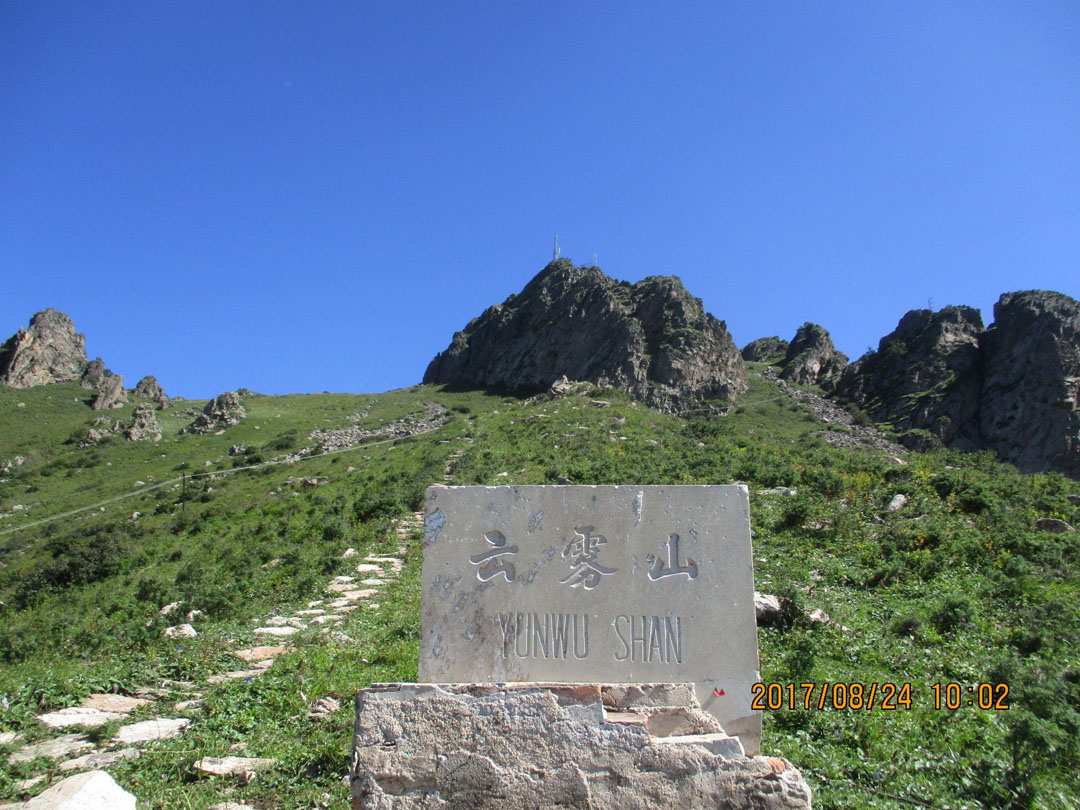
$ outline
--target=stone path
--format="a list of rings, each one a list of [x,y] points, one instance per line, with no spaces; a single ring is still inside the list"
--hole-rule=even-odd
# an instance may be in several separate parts
[[[415,513],[395,522],[393,530],[398,543],[394,554],[367,554],[355,566],[355,573],[336,577],[327,585],[325,596],[292,613],[267,617],[252,632],[261,643],[231,651],[246,667],[209,676],[201,686],[190,682],[168,681],[134,690],[136,697],[108,694],[89,695],[81,704],[40,715],[38,719],[48,728],[63,731],[91,728],[112,722],[122,723],[112,739],[94,741],[79,733],[66,733],[19,748],[7,756],[10,763],[32,763],[38,759],[50,759],[63,772],[107,768],[115,762],[140,757],[139,746],[180,735],[194,722],[188,716],[145,716],[156,700],[169,701],[178,715],[197,710],[208,689],[231,680],[251,680],[267,673],[277,658],[316,633],[346,643],[354,641],[339,629],[349,613],[358,609],[379,611],[377,599],[380,590],[402,576],[407,539],[423,531],[423,514]],[[193,764],[195,770],[213,774],[224,769],[240,781],[274,761],[231,757],[224,760],[204,758]],[[318,721],[341,709],[337,701],[328,696],[314,696],[308,717]],[[25,792],[49,778],[44,772],[15,783],[18,790]],[[4,734],[0,745],[16,745],[21,738],[16,734]],[[347,549],[341,558],[361,557],[354,549]],[[168,636],[188,635],[165,631]]]

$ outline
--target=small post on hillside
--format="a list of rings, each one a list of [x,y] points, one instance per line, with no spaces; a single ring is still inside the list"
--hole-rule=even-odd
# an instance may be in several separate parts
[[[554,239],[553,254],[553,261],[558,259],[560,255],[561,251],[558,241],[558,236],[556,232]]]
[[[182,472],[182,515],[186,515],[186,473]]]

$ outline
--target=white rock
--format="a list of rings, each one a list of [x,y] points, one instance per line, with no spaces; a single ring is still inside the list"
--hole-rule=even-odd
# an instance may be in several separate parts
[[[342,559],[348,559],[359,555],[355,548],[350,548],[345,551],[342,556]]]
[[[199,634],[191,624],[185,623],[175,626],[169,627],[164,630],[164,635],[169,638],[194,638]]]
[[[15,807],[21,810],[136,810],[136,797],[122,789],[105,771],[95,770],[69,777],[54,785],[29,801],[20,805],[8,805],[4,807]]]
[[[171,738],[180,734],[192,721],[187,718],[158,718],[150,720],[131,724],[120,728],[114,738],[116,742],[131,744]]]
[[[4,732],[0,734],[0,745],[10,745],[20,739],[20,735],[15,732]]]
[[[13,764],[21,762],[28,762],[38,757],[46,757],[58,760],[66,757],[70,754],[92,748],[93,744],[85,737],[75,734],[69,734],[39,743],[26,746],[11,754],[8,761]]]
[[[380,565],[372,563],[361,563],[356,568],[357,573],[378,573],[382,574],[384,572],[384,568]]]
[[[82,707],[96,709],[106,712],[114,712],[122,714],[128,714],[141,706],[149,703],[150,701],[143,699],[113,694],[91,694],[82,703]]]
[[[164,616],[168,616],[182,604],[180,601],[174,601],[162,607],[159,612],[159,615]]]
[[[258,646],[256,647],[233,651],[232,654],[248,662],[254,662],[266,659],[271,659],[278,655],[285,653],[287,648],[283,646]]]
[[[94,708],[71,707],[38,716],[38,720],[51,728],[63,728],[71,726],[90,727],[100,726],[112,721],[122,719],[124,714],[104,711]]]
[[[229,756],[224,758],[205,757],[192,764],[193,769],[204,774],[219,776],[233,776],[273,766],[278,761],[270,758],[258,758]]]
[[[896,494],[891,500],[888,506],[888,511],[893,512],[899,511],[907,502],[907,496],[903,494]]]
[[[140,758],[141,752],[133,748],[125,748],[112,751],[93,751],[88,754],[69,760],[60,763],[59,768],[63,771],[79,770],[85,768],[102,769],[120,760]]]
[[[267,627],[257,628],[252,632],[256,635],[279,637],[289,637],[300,631],[294,627],[282,627]]]

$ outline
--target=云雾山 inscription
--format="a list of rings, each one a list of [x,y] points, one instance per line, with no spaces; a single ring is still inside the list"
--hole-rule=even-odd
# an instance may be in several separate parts
[[[432,682],[693,682],[701,705],[717,717],[729,734],[739,735],[749,754],[757,750],[761,715],[751,710],[751,686],[759,680],[748,497],[743,486],[550,486],[456,487],[434,486],[428,489],[423,572],[420,680]]]

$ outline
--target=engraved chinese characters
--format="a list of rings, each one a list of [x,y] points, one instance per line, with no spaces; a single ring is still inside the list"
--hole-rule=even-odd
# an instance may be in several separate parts
[[[700,703],[751,751],[756,750],[761,716],[750,709],[751,687],[758,674],[747,490],[733,486],[604,486],[434,487],[428,489],[423,574],[420,679],[429,681],[694,682]]]

